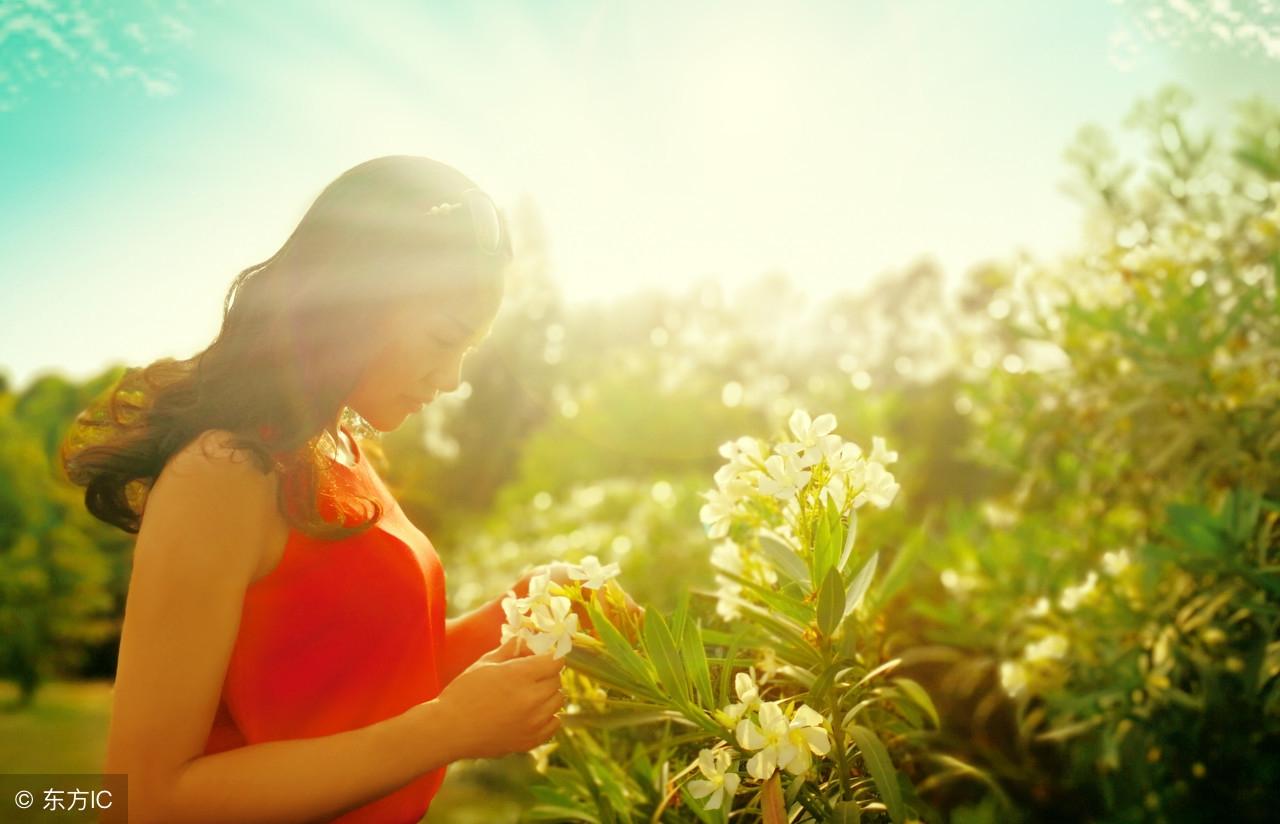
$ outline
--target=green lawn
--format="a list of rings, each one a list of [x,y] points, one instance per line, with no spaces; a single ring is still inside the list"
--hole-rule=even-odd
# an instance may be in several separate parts
[[[100,772],[105,756],[113,683],[108,680],[91,681],[51,682],[41,686],[32,705],[22,710],[11,709],[18,692],[9,682],[0,682],[0,772]]]

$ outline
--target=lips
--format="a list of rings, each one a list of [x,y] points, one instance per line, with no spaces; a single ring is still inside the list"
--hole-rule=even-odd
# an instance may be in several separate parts
[[[432,398],[420,398],[413,396],[405,395],[404,398],[417,406],[421,406],[431,402]]]

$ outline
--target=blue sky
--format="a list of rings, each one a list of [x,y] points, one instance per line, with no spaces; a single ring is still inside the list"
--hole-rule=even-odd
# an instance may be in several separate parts
[[[0,366],[19,386],[47,368],[81,379],[112,363],[192,355],[216,333],[225,289],[238,270],[275,252],[324,184],[353,164],[382,153],[425,154],[458,166],[508,207],[532,197],[550,234],[553,270],[569,301],[606,299],[651,286],[676,289],[707,275],[731,284],[780,266],[814,296],[857,285],[930,254],[955,278],[974,262],[1024,249],[1046,257],[1073,245],[1080,231],[1078,208],[1058,188],[1067,171],[1061,153],[1082,123],[1095,122],[1116,133],[1133,102],[1172,81],[1191,89],[1204,122],[1223,122],[1233,101],[1251,93],[1280,97],[1280,19],[1273,3],[1223,0],[1045,0],[762,3],[628,2],[78,2],[0,0]]]

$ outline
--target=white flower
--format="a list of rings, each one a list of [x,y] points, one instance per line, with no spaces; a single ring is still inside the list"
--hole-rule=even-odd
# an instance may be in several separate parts
[[[1027,671],[1022,663],[1014,661],[1005,661],[1000,664],[1000,677],[1002,686],[1011,697],[1015,697],[1025,690],[1028,684]]]
[[[707,502],[700,509],[699,516],[702,523],[709,527],[709,535],[713,538],[720,538],[727,535],[730,523],[734,514],[737,498],[721,488],[701,493]]]
[[[801,469],[810,467],[839,450],[842,442],[839,436],[831,434],[836,426],[835,416],[829,413],[822,414],[815,420],[811,420],[806,410],[796,409],[789,418],[789,429],[797,441],[780,443],[775,449],[778,454],[795,459],[797,467]]]
[[[771,586],[777,583],[778,578],[776,570],[769,561],[758,555],[752,555],[751,578],[758,583],[763,583]]]
[[[741,611],[734,599],[741,597],[743,586],[737,582],[721,579],[720,586],[716,593],[717,597],[716,612],[726,621],[734,621],[742,617]]]
[[[976,589],[980,582],[975,576],[960,573],[953,569],[949,568],[944,570],[939,574],[942,585],[949,590],[958,594],[964,594]]]
[[[760,493],[782,499],[792,498],[808,483],[811,473],[798,467],[793,459],[773,454],[765,461],[766,474],[757,480]]]
[[[849,442],[842,444],[840,448],[828,456],[828,465],[834,474],[844,474],[854,471],[862,460],[861,448],[856,443]]]
[[[719,454],[734,464],[749,466],[752,460],[763,461],[764,457],[760,444],[753,438],[744,436],[735,440],[723,443],[719,448]]]
[[[825,504],[829,497],[839,509],[843,510],[844,505],[848,496],[848,489],[844,476],[840,474],[833,474],[819,493],[819,499]]]
[[[829,413],[821,414],[816,420],[812,420],[806,410],[796,408],[790,417],[788,422],[790,431],[798,441],[807,446],[816,443],[818,439],[833,432],[837,424],[835,416]]]
[[[757,685],[748,672],[738,672],[735,677],[735,691],[740,701],[724,707],[723,713],[729,719],[729,723],[733,724],[741,720],[746,713],[759,710],[761,702]]]
[[[518,599],[512,591],[508,591],[501,604],[506,617],[506,622],[501,629],[501,642],[505,643],[513,637],[527,638],[529,634],[526,622],[526,615],[521,603],[522,599]]]
[[[1047,615],[1050,609],[1050,603],[1047,597],[1041,596],[1037,600],[1033,606],[1029,611],[1030,615],[1039,617]]]
[[[740,597],[743,589],[742,584],[721,576],[717,576],[718,589],[716,611],[725,621],[732,621],[741,617],[741,611],[733,599]],[[744,559],[740,547],[729,538],[714,547],[711,554],[711,563],[716,567],[738,576],[744,576]]]
[[[732,799],[740,783],[740,778],[736,771],[737,762],[726,749],[715,750],[701,749],[697,760],[698,766],[705,779],[691,780],[688,785],[689,792],[696,799],[708,798],[704,808],[708,810],[719,809],[726,796]]]
[[[1092,594],[1097,581],[1097,572],[1090,571],[1084,583],[1074,586],[1070,586],[1064,589],[1059,600],[1059,604],[1065,611],[1072,611],[1087,599]]]
[[[789,725],[789,741],[796,747],[796,754],[791,760],[782,764],[785,769],[795,775],[803,774],[812,764],[811,754],[824,755],[830,750],[831,744],[824,726],[824,717],[806,705],[801,705],[794,712]]]
[[[574,580],[583,581],[582,586],[588,589],[597,589],[603,586],[606,581],[615,577],[619,574],[620,570],[618,563],[612,563],[602,566],[595,555],[587,555],[579,564],[569,566],[568,575]]]
[[[780,765],[789,763],[795,758],[797,748],[790,740],[790,725],[776,702],[763,702],[758,713],[759,725],[745,718],[739,722],[736,731],[737,741],[744,750],[759,751],[748,760],[747,771],[752,777],[762,781],[769,778]]]
[[[541,774],[546,774],[549,766],[549,756],[558,746],[558,742],[553,740],[535,747],[528,752],[533,756],[535,763],[535,770]]]
[[[712,565],[735,575],[742,576],[744,569],[744,561],[740,546],[731,539],[727,539],[714,546],[711,553],[711,561]]]
[[[715,481],[719,487],[726,488],[732,485],[734,481],[741,480],[742,476],[759,472],[759,466],[765,459],[761,446],[754,438],[744,436],[721,445],[718,452],[729,461],[719,468],[715,474]]]
[[[1063,658],[1067,651],[1068,643],[1066,638],[1061,634],[1053,633],[1036,642],[1029,644],[1024,651],[1024,658],[1030,662]]]
[[[775,650],[771,647],[765,647],[760,649],[760,655],[755,664],[759,668],[764,680],[769,680],[776,676],[777,672],[782,668],[783,664],[780,663]]]
[[[534,603],[544,601],[551,596],[550,589],[552,583],[549,571],[544,571],[531,576],[527,590],[527,594],[524,600],[529,603]]]
[[[1102,566],[1107,574],[1113,576],[1117,576],[1124,572],[1130,565],[1131,561],[1127,549],[1121,549],[1117,551],[1105,553],[1102,558]]]
[[[898,491],[900,486],[881,463],[868,461],[863,479],[863,487],[854,500],[853,505],[856,509],[868,502],[881,509],[887,508],[892,502]]]
[[[886,466],[898,460],[898,452],[887,450],[884,438],[877,436],[873,436],[873,445],[869,460]]]
[[[578,627],[578,615],[572,612],[572,603],[569,598],[562,596],[551,596],[547,602],[540,602],[533,605],[530,616],[536,631],[529,636],[526,642],[533,653],[541,653],[554,648],[553,658],[565,657],[572,647],[572,636]]]

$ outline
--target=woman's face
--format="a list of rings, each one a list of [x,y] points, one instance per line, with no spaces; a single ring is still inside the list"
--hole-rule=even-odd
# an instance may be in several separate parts
[[[460,385],[462,363],[467,354],[489,334],[502,297],[500,292],[483,294],[475,288],[404,301],[391,310],[380,333],[384,342],[346,403],[373,427],[383,432],[395,430],[405,418],[433,400],[436,394],[453,392]]]

